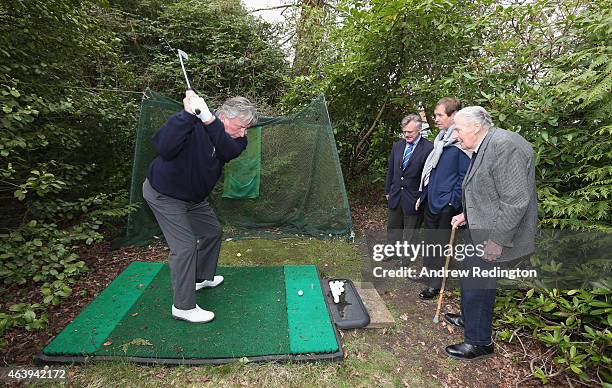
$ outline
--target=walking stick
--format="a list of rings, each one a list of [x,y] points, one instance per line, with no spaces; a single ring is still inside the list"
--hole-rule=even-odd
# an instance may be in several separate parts
[[[448,268],[450,259],[453,255],[453,246],[455,235],[456,230],[456,226],[453,226],[451,232],[450,240],[449,241],[450,251],[446,258],[441,289],[439,294],[436,312],[433,321],[436,325],[439,321],[439,317],[442,304],[443,296],[444,294]]]

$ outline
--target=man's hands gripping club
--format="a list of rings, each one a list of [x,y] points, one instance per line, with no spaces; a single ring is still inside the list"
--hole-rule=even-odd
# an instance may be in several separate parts
[[[210,111],[206,103],[203,98],[199,97],[193,90],[190,89],[185,92],[185,97],[183,100],[184,109],[189,113],[196,115],[205,124],[210,124],[214,119],[214,117]]]

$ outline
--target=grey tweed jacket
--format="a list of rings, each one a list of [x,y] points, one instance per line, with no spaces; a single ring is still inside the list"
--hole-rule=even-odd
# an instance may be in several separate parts
[[[537,221],[537,203],[535,179],[535,161],[534,152],[530,144],[519,134],[502,129],[492,127],[483,140],[463,182],[463,206],[473,242],[477,244],[482,243],[489,239],[503,246],[501,255],[496,261],[508,261],[531,254],[534,250]]]

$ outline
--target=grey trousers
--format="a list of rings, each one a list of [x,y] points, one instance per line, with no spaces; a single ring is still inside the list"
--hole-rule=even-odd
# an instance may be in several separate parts
[[[214,279],[220,251],[222,235],[222,228],[207,200],[197,203],[187,202],[169,197],[158,192],[152,187],[147,179],[143,184],[143,196],[153,212],[163,233],[170,250],[168,259],[170,268],[173,293],[173,303],[176,308],[185,310],[194,308],[196,304],[195,291],[195,282]]]

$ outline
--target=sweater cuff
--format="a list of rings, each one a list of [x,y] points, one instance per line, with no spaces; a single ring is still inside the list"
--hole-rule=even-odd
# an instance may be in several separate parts
[[[179,114],[179,116],[183,119],[187,121],[190,121],[194,123],[201,122],[201,120],[195,115],[190,113],[185,110],[182,110]]]
[[[243,149],[247,149],[246,148],[248,144],[248,141],[246,136],[245,136],[243,137],[242,137],[234,139],[233,140],[241,145]]]
[[[220,132],[225,132],[225,129],[223,124],[219,118],[215,117],[215,119],[209,124],[208,125],[204,124],[204,126],[207,130],[208,131],[212,133],[222,131]]]

